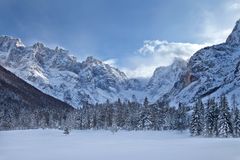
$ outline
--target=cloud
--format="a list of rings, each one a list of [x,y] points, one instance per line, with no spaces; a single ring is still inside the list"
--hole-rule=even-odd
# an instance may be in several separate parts
[[[203,9],[200,16],[201,18],[200,31],[196,34],[198,38],[207,43],[212,44],[216,44],[220,43],[225,42],[225,41],[232,30],[236,21],[240,18],[240,1],[238,0],[229,0],[221,3],[217,6],[210,10],[211,9]]]
[[[121,69],[130,77],[151,77],[156,67],[170,65],[175,57],[178,57],[187,60],[191,56],[198,50],[206,46],[216,44],[223,43],[231,32],[234,26],[236,21],[240,18],[240,0],[229,0],[227,1],[223,1],[214,7],[210,9],[202,8],[202,10],[199,14],[201,15],[196,15],[199,19],[201,23],[196,23],[198,30],[193,33],[196,37],[202,44],[184,43],[179,43],[156,40],[150,41],[145,41],[143,47],[139,49],[135,55],[130,57],[126,62],[131,65],[127,67]]]
[[[145,41],[143,45],[135,54],[128,57],[124,58],[124,63],[120,69],[126,73],[130,77],[151,77],[155,69],[160,66],[165,66],[170,65],[173,61],[175,57],[181,58],[186,60],[190,58],[196,51],[206,46],[216,44],[223,43],[231,32],[234,26],[236,21],[240,18],[240,0],[230,0],[226,1],[220,1],[217,5],[210,9],[202,8],[201,12],[195,17],[198,17],[201,23],[196,24],[198,29],[193,33],[200,44],[171,42],[158,40],[151,40]]]
[[[186,60],[198,50],[202,48],[208,44],[200,44],[184,43],[180,43],[163,41],[155,40],[151,41],[147,40],[149,41],[145,41],[143,47],[139,49],[135,55],[129,58],[125,61],[129,64],[128,68],[120,68],[130,77],[148,77],[152,76],[153,73],[156,68],[160,66],[165,66],[170,65],[173,61],[175,57],[181,58]]]
[[[104,62],[104,63],[114,67],[116,67],[117,60],[115,59],[108,59],[102,62]]]
[[[180,43],[172,42],[170,43],[166,41],[158,41],[160,40],[150,41],[149,40],[144,42],[144,46],[138,50],[138,53],[144,56],[152,55],[153,56],[160,56],[163,58],[169,58],[180,57],[184,59],[186,59],[190,57],[193,53],[194,52],[204,46],[204,45],[195,44],[189,43]]]
[[[122,71],[130,78],[148,78],[152,76],[154,71],[156,68],[156,66],[152,65],[140,65],[140,66],[133,68],[135,69],[125,68],[121,68]]]
[[[204,41],[210,44],[216,44],[225,42],[226,39],[231,32],[232,30],[232,28],[228,27],[224,27],[217,25],[219,24],[214,22],[215,19],[211,13],[206,13],[204,14],[208,15],[203,22],[202,31],[201,31],[196,35]]]
[[[229,10],[238,11],[240,8],[240,2],[238,1],[233,1],[233,2],[229,4],[228,8]]]

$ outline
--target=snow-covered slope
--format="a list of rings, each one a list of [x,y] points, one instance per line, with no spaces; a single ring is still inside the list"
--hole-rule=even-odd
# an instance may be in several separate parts
[[[68,103],[75,107],[79,107],[86,102],[90,103],[103,102],[107,100],[114,101],[120,98],[124,100],[135,100],[142,101],[145,97],[149,97],[152,102],[169,91],[172,87],[178,76],[184,67],[183,61],[177,59],[172,66],[158,68],[150,81],[138,79],[130,79],[121,71],[92,57],[88,57],[85,61],[81,62],[77,61],[76,57],[70,55],[68,51],[57,47],[54,49],[50,49],[41,43],[37,43],[32,46],[25,46],[20,39],[7,36],[0,36],[0,64],[14,73],[21,78],[44,92]],[[172,74],[168,74],[169,71]]]
[[[25,47],[20,40],[12,37],[2,36],[0,39],[0,61],[1,65],[10,70],[18,76],[46,93],[65,101],[76,107],[87,101],[91,103],[102,102],[108,99],[112,100],[117,99],[118,93],[127,82],[127,78],[125,74],[117,69],[110,66],[92,57],[88,57],[85,62],[79,63],[75,57],[69,55],[68,51],[59,48],[53,49],[47,48],[41,43],[37,43],[32,46]]]
[[[222,94],[226,94],[230,101],[233,96],[238,97],[240,96],[240,51],[240,20],[238,20],[232,32],[227,39],[225,43],[204,48],[196,52],[190,59],[187,66],[187,71],[183,74],[178,82],[176,82],[171,92],[166,95],[162,99],[167,99],[173,103],[183,102],[188,104],[194,102],[198,98],[208,99],[210,97],[214,97],[218,99]],[[240,102],[237,98],[236,101]]]
[[[70,56],[69,52],[60,48],[52,49],[45,46],[41,43],[37,43],[32,46],[25,46],[20,39],[7,36],[0,37],[0,64],[7,68],[20,77],[44,92],[62,100],[76,107],[80,107],[84,103],[90,103],[103,102],[107,100],[114,101],[120,98],[126,100],[136,100],[141,101],[147,96],[151,102],[158,100],[169,100],[172,104],[183,103],[193,103],[198,97],[206,99],[210,97],[214,97],[218,98],[221,94],[226,94],[230,99],[233,95],[240,96],[239,86],[240,76],[240,21],[238,21],[232,32],[227,39],[225,43],[204,48],[196,52],[190,59],[188,63],[180,59],[176,59],[171,66],[157,68],[148,82],[137,79],[130,79],[121,71],[92,57],[88,57],[85,61],[79,62],[74,56]]]
[[[179,79],[181,74],[187,69],[187,62],[182,59],[176,58],[175,59],[171,65],[170,66],[160,67],[155,70],[153,75],[150,79],[146,87],[147,87],[148,94],[147,94],[150,100],[154,102],[155,101],[156,101],[165,94],[169,92],[173,87],[175,82]]]
[[[42,91],[68,103],[75,107],[79,107],[86,102],[90,103],[103,102],[107,100],[114,101],[119,98],[123,100],[136,100],[142,102],[145,97],[149,98],[150,102],[154,102],[157,100],[169,101],[174,105],[180,102],[188,104],[194,102],[198,98],[206,99],[210,97],[214,97],[218,98],[222,94],[226,94],[230,99],[233,95],[240,96],[239,86],[240,88],[240,21],[238,21],[232,32],[227,39],[225,43],[204,48],[198,51],[190,58],[189,62],[179,59],[175,59],[172,65],[164,67],[160,67],[156,69],[152,77],[148,80],[134,79],[130,79],[121,71],[103,62],[92,57],[88,57],[85,61],[80,62],[66,50],[60,48],[52,49],[45,46],[41,43],[37,43],[32,46],[25,46],[19,39],[7,36],[0,36],[0,64]]]

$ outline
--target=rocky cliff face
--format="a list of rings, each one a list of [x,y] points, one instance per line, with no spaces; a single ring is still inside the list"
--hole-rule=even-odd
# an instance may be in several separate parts
[[[156,69],[153,75],[150,79],[146,87],[147,87],[148,95],[149,99],[153,101],[156,101],[165,94],[169,92],[173,87],[175,82],[179,79],[181,75],[187,68],[187,62],[181,59],[177,58],[175,58],[175,59],[171,65],[169,66],[164,67],[160,67]]]
[[[221,94],[226,94],[230,100],[233,95],[240,96],[239,85],[239,75],[240,53],[240,21],[237,21],[236,25],[231,33],[227,39],[225,43],[204,48],[196,52],[190,59],[187,65],[187,70],[183,73],[178,82],[176,82],[174,86],[170,92],[165,97],[174,104],[181,102],[184,103],[191,103],[195,101],[199,98],[207,99],[211,97],[215,97],[218,99]]]

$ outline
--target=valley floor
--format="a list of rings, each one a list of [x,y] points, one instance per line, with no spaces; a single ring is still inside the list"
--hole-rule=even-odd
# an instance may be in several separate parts
[[[179,133],[181,132],[165,131],[160,132],[158,131],[120,131],[114,134],[109,131],[71,131],[70,135],[64,135],[62,130],[45,130],[35,130],[13,131],[0,131],[0,159],[3,160],[240,160],[240,139],[228,138],[230,139],[210,138],[196,138],[190,137],[188,132]]]

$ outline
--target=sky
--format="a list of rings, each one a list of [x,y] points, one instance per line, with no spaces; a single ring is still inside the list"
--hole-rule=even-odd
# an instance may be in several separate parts
[[[39,41],[52,48],[59,46],[66,49],[80,61],[84,60],[87,56],[93,56],[124,71],[130,77],[150,77],[156,67],[170,65],[175,57],[179,57],[187,60],[192,54],[202,47],[223,42],[231,31],[235,23],[240,17],[240,0],[146,0],[20,0],[0,0],[0,35],[8,35],[20,38],[25,45],[31,45]]]

